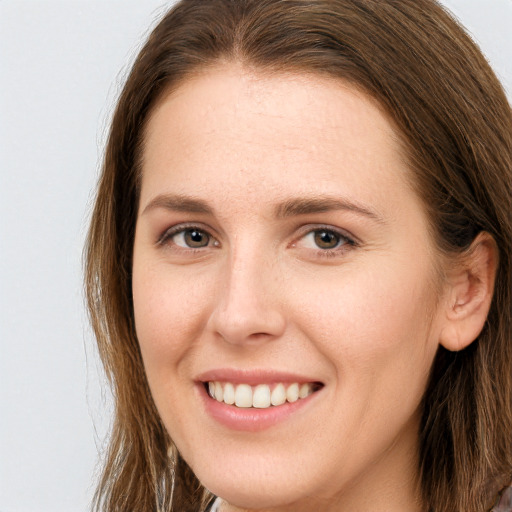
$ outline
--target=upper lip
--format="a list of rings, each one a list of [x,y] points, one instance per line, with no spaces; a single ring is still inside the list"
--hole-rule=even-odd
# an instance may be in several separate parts
[[[245,369],[223,368],[219,368],[206,371],[198,375],[196,380],[203,383],[208,382],[229,382],[235,384],[246,384],[254,386],[260,384],[289,383],[321,383],[321,381],[314,377],[298,373],[286,372],[269,369]]]

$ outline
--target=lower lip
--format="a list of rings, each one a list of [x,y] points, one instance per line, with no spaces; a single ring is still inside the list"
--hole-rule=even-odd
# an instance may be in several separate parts
[[[307,397],[298,400],[292,403],[287,402],[278,406],[272,406],[264,409],[252,408],[240,408],[233,405],[229,405],[211,398],[201,382],[198,388],[207,413],[223,426],[233,430],[254,432],[264,430],[285,421],[292,415],[310,404],[315,398],[321,390],[316,391]]]

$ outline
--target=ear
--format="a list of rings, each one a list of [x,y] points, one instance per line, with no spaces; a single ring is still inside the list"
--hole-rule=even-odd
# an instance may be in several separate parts
[[[464,349],[474,341],[483,329],[491,304],[498,261],[498,255],[495,241],[489,233],[482,232],[474,240],[467,252],[457,258],[448,275],[448,284],[445,321],[440,336],[440,344],[450,351],[458,351]]]

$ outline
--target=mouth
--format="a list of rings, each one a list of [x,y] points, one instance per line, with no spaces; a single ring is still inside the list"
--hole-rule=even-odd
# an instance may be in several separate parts
[[[209,397],[219,402],[235,408],[246,409],[266,409],[275,408],[286,404],[290,404],[307,398],[322,388],[323,384],[319,382],[300,382],[265,384],[250,385],[246,383],[236,383],[217,381],[207,381],[202,383]]]

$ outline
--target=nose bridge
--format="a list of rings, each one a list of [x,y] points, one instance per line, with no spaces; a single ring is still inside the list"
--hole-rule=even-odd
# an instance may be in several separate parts
[[[280,335],[284,329],[285,321],[276,293],[279,286],[279,271],[277,263],[277,255],[270,251],[265,250],[253,239],[238,239],[233,245],[221,271],[219,275],[219,295],[212,316],[213,329],[226,341],[233,344],[237,344],[276,337]]]

